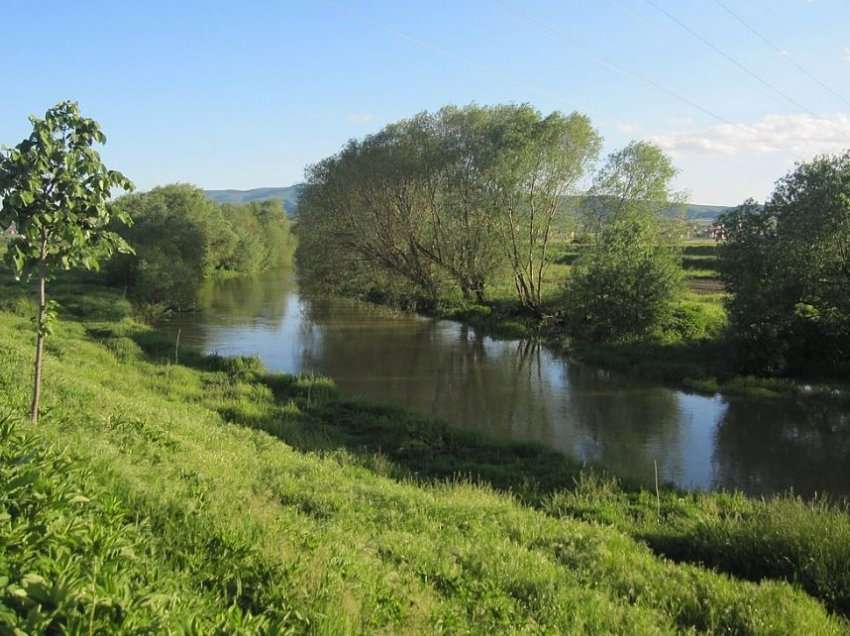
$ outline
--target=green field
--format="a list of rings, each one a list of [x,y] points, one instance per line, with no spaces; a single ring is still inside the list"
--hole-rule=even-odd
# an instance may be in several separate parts
[[[761,501],[734,495],[688,495],[669,490],[642,492],[538,447],[499,444],[453,431],[439,423],[388,408],[339,400],[329,380],[268,374],[255,359],[202,357],[184,351],[174,364],[174,343],[130,319],[130,305],[91,278],[53,285],[65,305],[64,319],[48,342],[43,423],[36,429],[20,420],[28,402],[33,333],[28,303],[4,286],[0,332],[0,625],[33,633],[618,633],[845,634],[850,610],[850,519],[843,508],[789,498]]]

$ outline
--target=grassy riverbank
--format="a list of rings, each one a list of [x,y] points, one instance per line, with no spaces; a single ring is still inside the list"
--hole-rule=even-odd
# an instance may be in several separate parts
[[[708,633],[846,633],[848,624],[836,615],[850,613],[850,518],[842,508],[788,498],[759,501],[731,495],[687,495],[664,489],[658,495],[630,488],[539,447],[501,444],[452,431],[440,423],[389,408],[339,400],[330,381],[267,373],[255,359],[204,357],[183,352],[175,365],[173,343],[129,318],[130,305],[94,283],[67,287],[65,317],[48,343],[43,424],[36,429],[19,420],[28,400],[33,331],[25,300],[10,301],[0,315],[0,621],[32,633],[63,629],[69,632],[302,633],[504,633],[508,632],[673,633],[692,629]]]

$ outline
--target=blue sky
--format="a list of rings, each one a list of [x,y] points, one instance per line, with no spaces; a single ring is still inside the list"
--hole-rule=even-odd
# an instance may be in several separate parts
[[[527,0],[399,2],[339,2],[332,0],[309,2],[19,2],[0,0],[0,144],[13,145],[28,132],[27,116],[66,98],[79,101],[84,113],[100,121],[110,141],[102,152],[109,165],[126,173],[142,189],[179,180],[211,189],[288,185],[301,179],[306,165],[336,151],[348,138],[362,136],[400,118],[447,104],[529,102],[542,110],[581,111],[589,115],[612,151],[632,139],[652,139],[671,152],[680,171],[677,184],[694,202],[734,204],[749,196],[764,199],[775,180],[800,160],[850,147],[850,8],[848,0],[610,0],[588,1]]]

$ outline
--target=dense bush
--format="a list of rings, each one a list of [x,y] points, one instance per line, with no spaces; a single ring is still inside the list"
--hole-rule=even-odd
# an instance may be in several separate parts
[[[723,235],[720,264],[725,283],[732,295],[729,305],[730,322],[738,341],[741,366],[747,371],[759,372],[843,375],[850,373],[850,217],[850,153],[838,156],[827,156],[802,164],[778,182],[772,196],[763,207],[750,201],[723,216],[720,223]]]
[[[669,158],[657,147],[648,143],[636,142],[613,154],[597,176],[592,191],[594,195],[585,211],[585,226],[595,237],[593,244],[582,252],[566,285],[567,327],[573,338],[593,342],[617,342],[639,339],[656,334],[671,320],[682,279],[681,257],[674,222],[667,218],[667,209],[672,196],[668,188],[675,171]]]
[[[670,320],[673,313],[673,304],[680,286],[681,272],[677,251],[670,246],[656,240],[656,235],[645,221],[633,218],[612,222],[602,231],[598,244],[579,260],[567,286],[568,310],[568,324],[570,332],[580,339],[598,342],[614,342],[645,337]]]
[[[200,189],[186,185],[172,185],[153,189],[149,192],[122,197],[116,204],[125,208],[134,220],[132,227],[118,229],[135,250],[135,255],[121,255],[112,260],[107,269],[111,283],[125,287],[134,298],[146,304],[158,304],[178,310],[191,308],[196,304],[198,292],[204,280],[224,275],[256,273],[289,262],[294,246],[289,231],[289,223],[278,202],[270,201],[240,205],[222,205],[209,200]]]

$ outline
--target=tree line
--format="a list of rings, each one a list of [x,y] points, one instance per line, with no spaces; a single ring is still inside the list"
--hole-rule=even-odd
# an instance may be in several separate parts
[[[361,140],[350,141],[340,152],[309,167],[299,209],[297,258],[303,283],[333,291],[399,302],[431,310],[458,298],[465,303],[486,303],[494,287],[509,279],[518,308],[536,317],[551,318],[572,338],[594,342],[619,342],[656,338],[708,336],[694,303],[684,302],[681,256],[682,220],[670,212],[682,198],[670,188],[676,171],[669,157],[650,142],[633,142],[596,165],[602,139],[584,114],[543,114],[528,105],[472,106],[461,108],[451,106],[397,122]],[[850,153],[803,162],[779,181],[765,205],[748,201],[719,218],[719,266],[727,294],[728,329],[722,334],[738,371],[765,373],[846,375],[850,367]],[[577,230],[586,243],[568,275],[552,281],[553,246],[571,238]]]
[[[508,277],[519,308],[537,316],[561,310],[576,329],[599,339],[630,337],[650,329],[668,312],[678,293],[680,274],[674,242],[675,225],[666,213],[675,197],[669,186],[676,169],[659,148],[639,141],[611,155],[594,177],[586,204],[577,196],[598,158],[602,140],[587,116],[577,113],[544,115],[529,105],[470,106],[461,108],[451,106],[394,123],[363,140],[352,140],[338,153],[310,167],[299,203],[299,247],[297,255],[303,282],[337,292],[382,294],[430,307],[456,296],[469,303],[485,303],[491,287]],[[567,283],[569,304],[552,307],[543,294],[554,257],[553,244],[570,236],[579,222],[594,243],[576,266],[577,275]],[[606,328],[597,324],[600,312],[605,314]],[[587,322],[596,325],[593,333],[582,328]],[[621,300],[619,291],[629,294],[631,301]]]
[[[177,310],[193,309],[197,303],[199,290],[204,281],[227,276],[256,273],[285,265],[291,261],[294,245],[288,218],[277,201],[266,201],[243,204],[220,204],[208,199],[199,188],[182,183],[155,188],[146,193],[125,195],[114,203],[134,220],[132,225],[116,225],[115,230],[133,249],[133,253],[117,255],[108,262],[105,269],[109,282],[122,286],[138,301]]]

